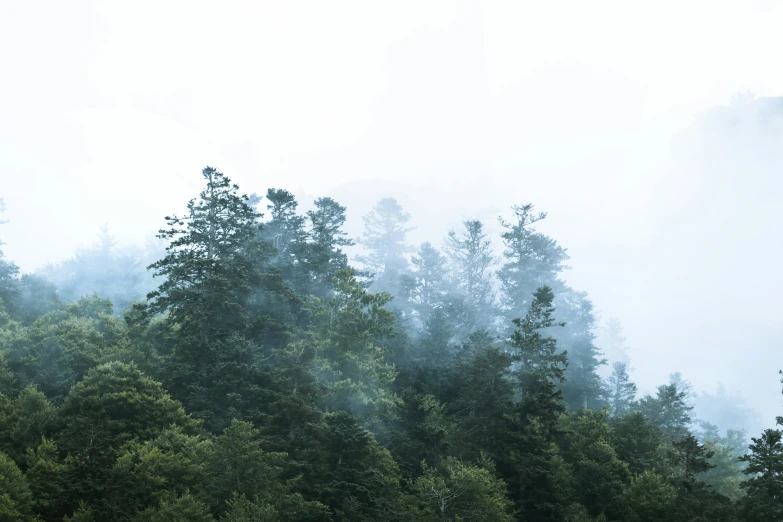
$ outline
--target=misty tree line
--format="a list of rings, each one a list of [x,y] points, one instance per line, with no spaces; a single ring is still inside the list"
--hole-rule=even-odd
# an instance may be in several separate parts
[[[595,343],[593,307],[585,294],[569,287],[560,277],[568,260],[567,251],[535,227],[546,216],[529,205],[514,206],[512,219],[502,222],[504,251],[496,255],[480,221],[468,221],[448,235],[440,248],[429,241],[414,249],[405,241],[412,219],[393,198],[382,199],[364,219],[363,254],[353,267],[346,250],[355,244],[344,231],[346,209],[331,198],[318,198],[311,210],[301,214],[292,193],[270,188],[264,198],[241,195],[238,187],[217,170],[205,168],[204,189],[181,216],[168,216],[159,236],[166,250],[145,252],[157,289],[138,300],[149,280],[138,256],[117,255],[107,231],[94,249],[36,275],[19,275],[18,267],[0,255],[0,520],[93,521],[659,521],[783,520],[783,446],[780,429],[769,429],[747,442],[745,432],[694,422],[691,385],[676,373],[653,394],[639,397],[625,361],[617,361],[608,380],[598,374],[605,361]],[[90,284],[102,294],[81,295]]]

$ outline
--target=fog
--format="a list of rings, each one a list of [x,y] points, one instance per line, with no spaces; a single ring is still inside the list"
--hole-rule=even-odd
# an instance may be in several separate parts
[[[783,283],[777,272],[783,261],[776,212],[781,187],[783,104],[765,99],[783,95],[783,73],[775,66],[782,41],[783,6],[771,1],[657,2],[646,6],[625,2],[424,2],[319,2],[75,2],[5,3],[0,13],[0,195],[8,207],[1,233],[4,253],[25,272],[34,272],[93,243],[105,222],[123,246],[141,245],[200,189],[203,165],[216,166],[248,192],[263,194],[270,186],[294,191],[305,210],[315,197],[331,196],[348,208],[348,232],[358,238],[364,216],[380,197],[395,197],[413,217],[409,242],[439,241],[465,218],[482,219],[497,242],[499,215],[508,216],[512,204],[531,203],[549,215],[539,228],[569,250],[571,268],[564,276],[570,286],[587,292],[602,320],[616,316],[623,325],[635,382],[647,392],[679,370],[698,391],[739,393],[769,426],[780,412],[779,349],[783,336],[778,302]]]

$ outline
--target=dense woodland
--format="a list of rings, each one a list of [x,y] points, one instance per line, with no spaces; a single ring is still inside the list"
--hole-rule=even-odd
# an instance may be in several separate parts
[[[206,167],[203,191],[187,205],[185,214],[168,216],[156,242],[143,253],[118,254],[107,231],[95,249],[35,274],[21,275],[11,260],[0,257],[0,520],[5,521],[514,521],[783,521],[783,443],[778,429],[748,435],[692,419],[691,386],[676,372],[651,395],[639,396],[625,361],[616,361],[607,380],[599,372],[607,363],[594,341],[595,317],[589,297],[564,283],[568,251],[535,227],[546,216],[527,203],[513,208],[513,218],[502,221],[504,251],[496,253],[481,221],[467,221],[444,237],[413,247],[406,242],[412,219],[393,198],[382,199],[364,219],[363,256],[348,259],[354,242],[344,231],[347,210],[332,198],[318,198],[310,211],[299,213],[294,195],[281,188],[246,197],[225,175]],[[83,294],[88,279],[97,293]]]

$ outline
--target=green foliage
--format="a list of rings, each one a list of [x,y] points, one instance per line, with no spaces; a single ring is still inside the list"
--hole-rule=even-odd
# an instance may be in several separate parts
[[[692,408],[685,401],[687,395],[686,391],[679,389],[676,383],[658,386],[656,397],[648,395],[642,398],[639,404],[639,409],[651,423],[659,428],[673,440],[684,437],[688,432],[687,427],[690,422],[690,412]]]
[[[450,262],[450,266],[453,271],[452,278],[458,290],[458,297],[463,303],[459,317],[459,325],[463,334],[469,334],[476,330],[490,327],[495,310],[495,294],[491,277],[491,269],[497,261],[491,250],[491,242],[486,234],[482,223],[477,220],[463,221],[464,229],[460,235],[454,230],[450,231],[446,240],[446,249]]]
[[[409,216],[393,198],[382,199],[365,219],[364,264],[374,277],[351,268],[345,249],[354,243],[345,233],[346,209],[331,198],[321,198],[303,215],[290,191],[269,189],[267,222],[255,210],[261,198],[242,196],[226,176],[209,167],[201,171],[206,185],[182,217],[171,217],[159,236],[169,247],[151,267],[163,279],[147,301],[128,306],[143,281],[139,261],[149,253],[121,256],[105,230],[98,246],[57,267],[57,287],[37,276],[24,275],[0,254],[0,520],[96,522],[173,521],[378,522],[437,521],[722,521],[783,519],[783,445],[779,430],[768,430],[745,452],[744,433],[728,431],[724,438],[708,423],[691,435],[691,387],[678,373],[651,395],[637,401],[618,327],[607,345],[621,361],[605,384],[597,375],[604,360],[593,336],[595,321],[591,300],[561,280],[568,252],[533,226],[544,217],[529,205],[514,207],[514,220],[502,222],[504,250],[500,271],[482,222],[473,220],[447,236],[443,254],[427,241],[408,259]],[[84,296],[88,287],[101,293]],[[63,269],[76,275],[68,282]]]
[[[401,500],[400,484],[401,478],[398,467],[388,450],[379,445],[372,433],[361,427],[357,419],[344,412],[334,412],[326,415],[322,424],[312,427],[312,443],[295,457],[300,461],[305,461],[309,464],[303,469],[302,488],[306,497],[317,499],[329,507],[335,521],[355,522],[368,521],[392,521],[396,519]]]
[[[621,460],[627,463],[631,472],[637,474],[656,469],[659,463],[659,448],[661,447],[663,434],[658,427],[654,425],[640,412],[631,412],[614,419],[609,436],[609,440]]]
[[[742,461],[748,463],[744,473],[751,476],[749,480],[743,484],[747,493],[741,502],[741,508],[746,520],[778,520],[783,519],[783,431],[776,429],[766,429],[759,438],[752,438],[752,443],[749,447],[750,453],[742,457]]]
[[[625,492],[625,500],[632,513],[630,520],[641,522],[655,522],[666,519],[667,514],[676,497],[676,490],[667,480],[651,471],[645,471],[634,477]]]
[[[24,475],[10,458],[0,451],[0,520],[11,522],[21,522],[34,520],[32,513],[33,498]]]
[[[28,449],[35,448],[44,436],[51,433],[55,419],[55,409],[43,394],[34,387],[25,387],[14,400],[9,400],[0,395],[0,426],[4,427],[0,435],[0,450],[12,458],[19,465],[24,466],[24,459]]]
[[[707,484],[723,495],[733,500],[739,499],[743,494],[742,487],[744,466],[740,459],[745,453],[745,431],[727,430],[726,437],[707,438],[704,442],[705,449],[714,455],[708,460],[713,467],[702,474],[700,478]]]
[[[169,499],[162,501],[158,507],[153,508],[149,508],[140,513],[134,518],[134,522],[214,522],[214,519],[209,512],[208,508],[196,498],[187,493],[179,498]]]
[[[366,410],[371,413],[394,405],[395,399],[390,389],[395,374],[394,369],[386,360],[386,350],[376,341],[391,333],[394,322],[394,314],[382,307],[391,299],[387,293],[369,293],[357,280],[353,271],[339,271],[335,277],[335,295],[328,300],[314,299],[309,306],[310,325],[302,340],[315,348],[314,364],[316,375],[326,390],[321,401],[326,408],[358,412]]]
[[[122,336],[122,326],[111,315],[111,303],[96,297],[84,298],[60,311],[51,312],[39,318],[28,328],[6,329],[6,335],[0,338],[0,346],[8,355],[8,365],[18,383],[22,386],[34,385],[55,403],[61,402],[68,391],[88,370],[111,358],[114,346]]]
[[[436,466],[430,467],[426,463],[422,463],[423,475],[409,485],[417,502],[409,514],[410,520],[418,520],[423,522],[480,520],[488,522],[510,522],[514,520],[513,504],[507,497],[505,483],[494,476],[494,468],[489,460],[483,459],[478,465],[465,463],[454,457],[448,457],[439,461]]]
[[[366,247],[368,254],[358,258],[374,276],[373,289],[388,292],[398,293],[400,278],[408,268],[408,261],[404,255],[412,249],[406,243],[406,235],[414,228],[407,225],[411,217],[394,198],[384,198],[379,200],[370,213],[362,217],[365,228],[361,244]]]
[[[152,438],[165,428],[172,425],[180,426],[190,431],[198,430],[198,424],[187,415],[181,405],[166,393],[161,384],[145,376],[133,366],[118,362],[114,362],[101,365],[89,371],[85,379],[73,386],[58,412],[67,425],[62,432],[61,437],[66,447],[78,452],[86,447],[87,439],[98,433],[103,437],[110,437],[114,442],[138,438],[143,440]]]
[[[627,363],[623,362],[617,362],[612,365],[612,374],[608,380],[608,392],[609,404],[612,414],[616,416],[621,416],[629,412],[633,407],[637,389],[635,384],[630,381]]]
[[[630,475],[627,464],[619,459],[614,449],[609,442],[609,428],[607,424],[608,414],[605,410],[601,412],[586,411],[563,418],[563,429],[564,435],[560,444],[562,458],[568,463],[572,472],[574,495],[593,518],[604,514],[609,520],[620,519],[624,516],[624,506],[623,495],[625,487],[630,481]]]

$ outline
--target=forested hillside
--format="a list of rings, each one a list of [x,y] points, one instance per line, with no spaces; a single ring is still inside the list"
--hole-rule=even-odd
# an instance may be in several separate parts
[[[514,207],[511,219],[501,220],[503,252],[496,252],[482,222],[469,220],[443,237],[412,247],[405,238],[414,221],[394,198],[381,199],[364,219],[364,236],[354,239],[345,234],[346,208],[326,196],[302,213],[292,193],[272,187],[262,196],[247,196],[223,174],[205,167],[203,189],[180,215],[168,215],[157,239],[143,252],[117,254],[108,232],[94,249],[35,274],[24,274],[0,253],[0,521],[425,521],[783,521],[783,443],[778,429],[755,433],[720,429],[694,416],[692,387],[677,371],[651,395],[638,394],[627,359],[616,359],[606,380],[600,370],[609,364],[596,343],[594,310],[587,294],[567,286],[562,276],[569,260],[567,250],[535,227],[546,216],[527,203]],[[364,255],[352,260],[346,251],[358,241]]]

